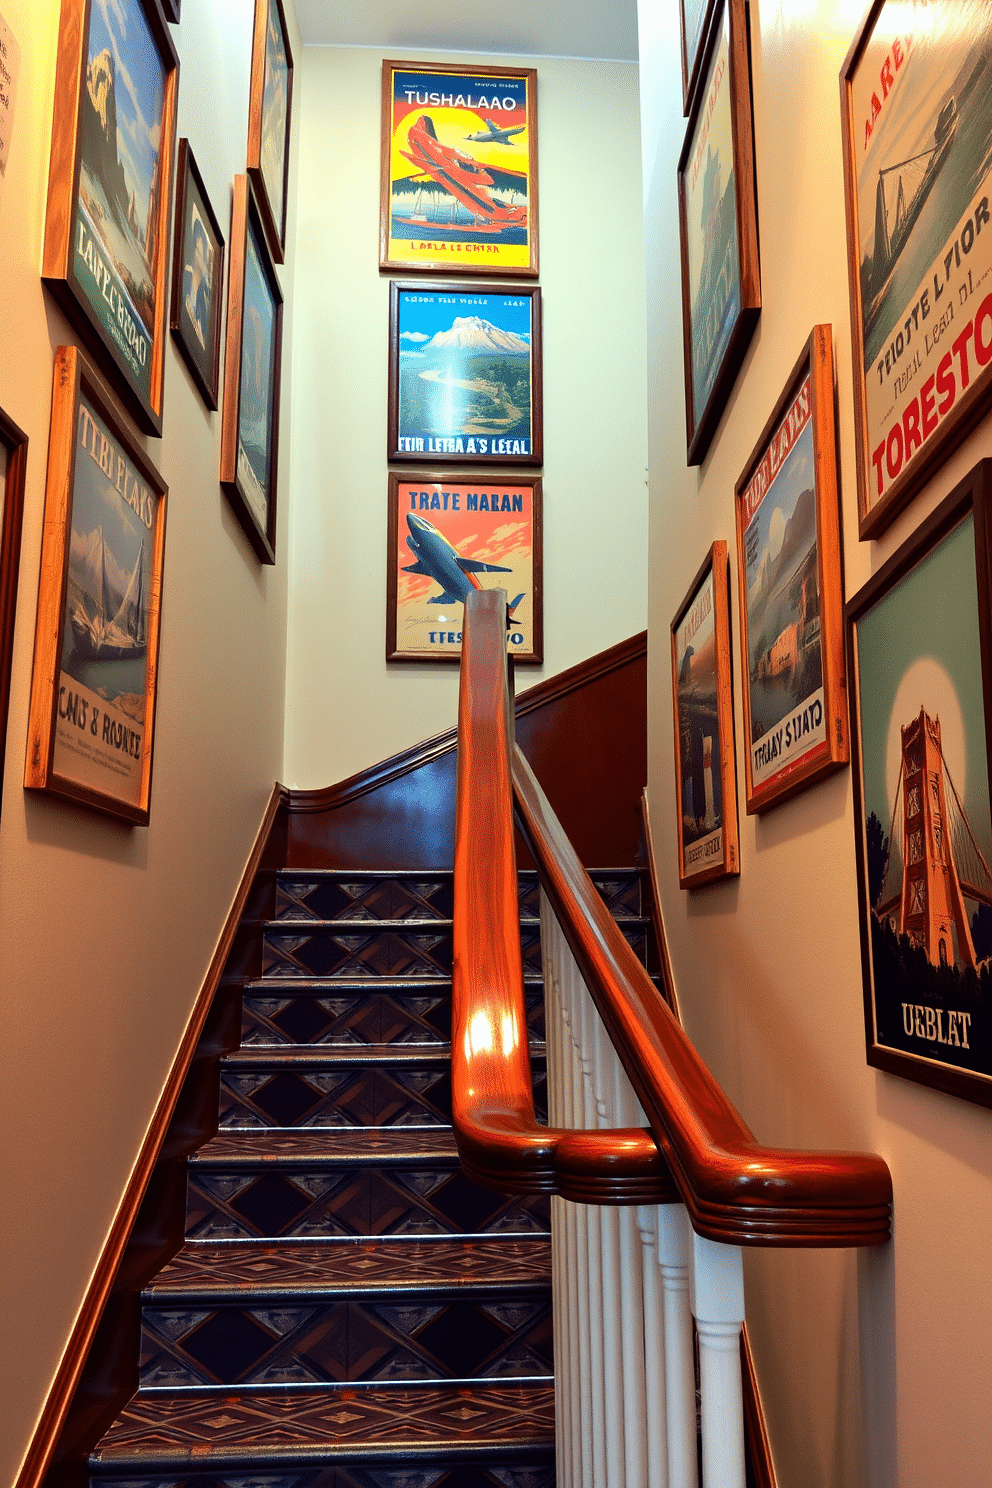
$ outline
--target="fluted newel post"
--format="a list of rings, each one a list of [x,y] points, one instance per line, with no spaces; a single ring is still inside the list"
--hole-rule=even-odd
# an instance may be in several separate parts
[[[625,1481],[627,1485],[644,1484],[649,1488],[647,1437],[649,1411],[655,1411],[654,1401],[647,1395],[646,1370],[645,1300],[641,1242],[634,1208],[624,1206],[617,1210],[620,1240],[620,1298],[621,1320]],[[614,1085],[613,1116],[614,1124],[623,1126],[641,1124],[644,1118],[629,1082],[615,1053],[610,1046]]]
[[[721,1488],[745,1488],[745,1466],[742,1389],[739,1342],[744,1316],[744,1299],[742,1253],[738,1247],[714,1243],[693,1233],[692,1311],[695,1318],[699,1346],[703,1483]]]
[[[661,1205],[658,1210],[658,1251],[664,1296],[664,1316],[669,1482],[672,1488],[697,1488],[698,1480],[696,1441],[695,1377],[692,1324],[689,1294],[689,1275],[692,1256],[692,1232],[684,1205]],[[709,1488],[725,1488],[718,1480]]]

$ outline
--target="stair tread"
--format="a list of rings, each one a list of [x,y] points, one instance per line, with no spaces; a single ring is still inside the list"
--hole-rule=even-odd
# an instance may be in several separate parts
[[[326,995],[346,996],[350,993],[366,995],[370,992],[388,994],[400,992],[410,996],[422,988],[426,994],[434,995],[441,989],[451,985],[451,975],[427,977],[386,977],[364,976],[355,977],[317,976],[298,977],[273,975],[244,982],[244,992],[249,995],[278,995],[283,992],[295,995],[312,991]],[[544,984],[542,976],[524,973],[524,987],[538,988]]]
[[[386,1044],[364,1044],[355,1042],[338,1044],[246,1045],[224,1056],[221,1061],[222,1068],[282,1069],[296,1067],[308,1069],[337,1068],[344,1066],[382,1065],[388,1067],[444,1067],[450,1063],[451,1044],[404,1041]],[[546,1054],[545,1042],[530,1039],[529,1050],[532,1057],[542,1060]]]
[[[354,1240],[331,1239],[298,1243],[248,1242],[188,1242],[142,1292],[145,1302],[173,1305],[186,1298],[247,1301],[249,1296],[267,1304],[275,1298],[353,1296],[360,1294],[462,1292],[466,1290],[499,1292],[549,1287],[551,1279],[550,1235],[543,1236],[458,1239],[389,1238]]]
[[[554,1388],[551,1380],[440,1384],[435,1381],[259,1390],[147,1391],[135,1395],[90,1455],[91,1468],[176,1463],[210,1470],[223,1464],[265,1463],[374,1458],[382,1460],[391,1454],[479,1456],[497,1451],[518,1452],[536,1448],[554,1449]]]
[[[403,1127],[307,1127],[293,1128],[243,1127],[223,1129],[189,1158],[191,1168],[260,1166],[301,1167],[349,1162],[369,1164],[425,1161],[457,1164],[457,1151],[453,1129],[439,1124]]]

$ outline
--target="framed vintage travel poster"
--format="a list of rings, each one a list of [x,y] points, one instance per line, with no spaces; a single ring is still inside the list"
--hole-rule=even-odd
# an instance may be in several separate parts
[[[416,462],[539,465],[543,458],[540,289],[523,285],[512,289],[473,288],[429,283],[405,284],[393,282],[390,287],[390,349],[388,427],[388,458]]]
[[[228,299],[220,481],[259,560],[267,565],[275,562],[282,314],[282,293],[267,245],[254,191],[246,175],[238,175],[234,183]]]
[[[841,82],[861,538],[876,536],[911,499],[987,409],[992,381],[992,218],[992,92],[989,85],[992,13],[986,5],[962,5],[953,0],[874,0],[843,67]]]
[[[179,141],[177,180],[175,236],[172,272],[170,330],[206,406],[214,411],[218,407],[223,296],[224,239],[187,139]]]
[[[679,870],[680,887],[689,888],[740,874],[730,646],[727,543],[719,540],[712,545],[671,625]]]
[[[282,0],[255,0],[255,12],[249,110],[248,174],[255,189],[260,214],[275,263],[283,263],[285,254],[288,195],[293,63]]]
[[[147,824],[149,817],[167,487],[112,407],[84,358],[75,347],[59,347],[56,356],[41,566],[24,786],[69,797],[135,823]]]
[[[166,329],[169,228],[179,59],[156,0],[62,0],[42,276],[144,433],[161,434]]]
[[[415,269],[483,275],[538,277],[536,70],[510,68],[490,69],[385,60],[382,75],[382,154],[380,208],[380,268]]]
[[[747,811],[752,814],[784,800],[848,761],[848,746],[832,343],[830,326],[815,326],[735,489]]]
[[[508,607],[507,651],[520,663],[540,664],[543,659],[542,561],[542,491],[540,478],[503,477],[493,473],[448,477],[437,472],[391,474],[389,482],[386,661],[456,661],[460,658],[465,595],[475,588],[505,588]]]
[[[761,305],[746,9],[744,0],[720,0],[700,73],[703,81],[693,104],[678,168],[687,448],[689,465],[701,464],[716,429],[758,319]]]
[[[0,410],[0,796],[2,792],[5,745],[10,692],[14,634],[28,442],[27,436]]]
[[[990,632],[989,512],[992,461],[983,460],[849,603],[847,607],[862,954],[868,1064],[985,1105],[992,1105],[992,828],[988,742],[992,711]]]
[[[680,0],[679,7],[684,113],[689,112],[698,81],[707,21],[712,13],[713,0]]]

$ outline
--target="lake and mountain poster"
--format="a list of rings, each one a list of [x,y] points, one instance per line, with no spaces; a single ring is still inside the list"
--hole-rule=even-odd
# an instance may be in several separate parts
[[[537,375],[539,371],[539,292],[444,291],[394,285],[391,319],[392,370],[390,458],[424,461],[468,461],[532,465],[541,459],[541,432],[537,414]]]

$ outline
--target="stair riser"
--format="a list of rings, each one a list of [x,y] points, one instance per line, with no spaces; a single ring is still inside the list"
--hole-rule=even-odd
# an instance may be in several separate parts
[[[428,1296],[265,1305],[264,1299],[248,1297],[223,1305],[176,1308],[145,1304],[139,1377],[142,1387],[257,1386],[287,1384],[478,1378],[514,1378],[552,1375],[551,1292],[546,1288],[488,1301],[483,1298],[432,1299]]]
[[[452,943],[450,929],[432,931],[398,928],[363,930],[351,925],[346,930],[331,923],[316,923],[284,932],[271,926],[265,930],[263,945],[263,977],[352,979],[361,978],[450,978],[452,967]],[[524,976],[539,977],[543,974],[539,925],[521,926],[521,945]],[[630,921],[619,926],[641,963],[648,965],[648,929],[646,921]]]
[[[547,1196],[507,1196],[471,1183],[453,1163],[428,1165],[332,1166],[287,1170],[269,1166],[257,1171],[190,1168],[186,1233],[189,1239],[309,1238],[423,1234],[544,1233],[550,1229],[550,1206]]]
[[[263,977],[294,978],[442,978],[450,981],[453,955],[450,925],[439,929],[407,928],[400,923],[388,929],[368,929],[353,923],[345,927],[326,922],[316,922],[311,926],[282,930],[270,925],[263,934]],[[541,977],[542,971],[539,927],[535,924],[521,928],[524,975]]]
[[[289,1046],[312,1045],[353,1046],[415,1043],[446,1044],[450,1039],[450,983],[435,989],[419,987],[408,994],[396,988],[381,992],[371,981],[359,990],[338,992],[323,987],[277,993],[245,990],[242,1046],[266,1045]],[[542,985],[530,983],[525,988],[530,1039],[541,1042],[545,1032]]]
[[[434,1452],[429,1463],[414,1464],[408,1452],[401,1463],[328,1465],[312,1459],[294,1469],[264,1470],[254,1459],[240,1470],[191,1472],[179,1462],[174,1469],[151,1474],[142,1473],[125,1476],[97,1473],[90,1477],[91,1488],[555,1488],[555,1471],[551,1449],[526,1454],[521,1461],[519,1452],[513,1454],[518,1460],[498,1460],[498,1453],[492,1452],[488,1463],[443,1463]]]
[[[270,1071],[239,1068],[222,1072],[220,1097],[220,1127],[227,1129],[267,1127],[322,1127],[451,1125],[450,1069],[446,1063],[439,1068],[419,1067],[391,1069],[382,1065],[311,1071],[292,1069]],[[535,1105],[540,1120],[546,1120],[546,1078],[543,1064],[533,1069]]]

